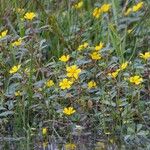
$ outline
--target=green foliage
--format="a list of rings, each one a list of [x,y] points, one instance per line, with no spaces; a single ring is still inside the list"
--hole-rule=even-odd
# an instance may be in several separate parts
[[[1,0],[0,3],[0,98],[0,143],[3,149],[10,149],[11,146],[18,150],[21,146],[28,150],[35,146],[40,147],[47,147],[50,140],[62,142],[64,140],[70,143],[76,139],[85,138],[96,134],[96,144],[95,148],[100,147],[103,149],[111,147],[121,149],[133,149],[137,146],[142,149],[146,149],[150,148],[149,141],[150,112],[149,108],[150,92],[150,42],[149,44],[150,25],[149,10],[150,4],[149,0],[145,0],[142,7],[137,10],[125,15],[128,8],[132,8],[140,1],[116,0],[99,1],[97,0],[83,0],[83,5],[78,9],[80,1],[56,0],[32,0],[28,1],[8,0]],[[63,89],[61,83],[64,78],[67,78],[71,86]],[[93,13],[96,6],[101,9],[99,18],[94,17]],[[32,12],[36,14],[36,17],[25,19],[26,12]],[[72,107],[75,111],[70,115],[65,112],[64,108]],[[104,3],[110,3],[110,9],[106,11],[101,8]],[[65,149],[72,146],[75,150],[75,145],[68,145],[66,142]],[[76,69],[72,71],[69,67],[76,65]],[[8,30],[7,34],[3,37],[2,32]],[[47,129],[43,135],[42,131],[43,127]],[[84,149],[78,145],[78,149]],[[103,137],[104,142],[100,140]],[[134,77],[136,78],[133,82]]]

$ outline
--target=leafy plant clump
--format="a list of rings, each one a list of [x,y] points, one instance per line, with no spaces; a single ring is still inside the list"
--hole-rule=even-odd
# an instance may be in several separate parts
[[[149,15],[150,1],[120,1],[110,0],[106,1],[90,0],[71,1],[43,0],[43,2],[36,0],[32,0],[29,2],[18,2],[14,0],[6,2],[2,0],[0,8],[1,9],[0,28],[0,124],[1,128],[0,135],[0,142],[3,149],[8,149],[16,143],[15,148],[18,149],[23,146],[27,149],[31,149],[34,147],[49,147],[49,143],[64,143],[64,149],[82,149],[78,143],[81,139],[86,139],[94,142],[95,148],[100,147],[105,150],[111,146],[120,149],[133,148],[149,149],[150,108],[150,49],[149,36],[150,30],[149,26],[150,20]],[[102,137],[105,142],[100,143]]]

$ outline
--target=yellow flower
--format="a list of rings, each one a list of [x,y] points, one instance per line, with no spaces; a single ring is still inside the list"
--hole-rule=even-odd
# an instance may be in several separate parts
[[[97,142],[95,144],[95,148],[96,146],[95,150],[106,150],[106,144],[102,141]]]
[[[107,74],[113,78],[116,78],[117,77],[120,70],[121,69],[117,69],[117,70],[111,73],[109,73]]]
[[[21,21],[24,21],[24,18],[20,18]]]
[[[138,85],[142,82],[143,82],[143,78],[137,75],[130,77],[129,80],[130,82],[135,84]]]
[[[34,12],[27,12],[26,14],[25,12],[24,18],[28,20],[33,20],[34,17],[35,19],[36,15]]]
[[[72,107],[67,107],[69,108],[64,108],[63,111],[63,113],[67,115],[71,115],[75,113],[77,111]]]
[[[77,79],[78,79],[79,75],[79,74],[81,71],[82,70],[77,67],[79,66],[73,65],[71,66],[66,68],[67,73],[67,77],[71,77]]]
[[[65,150],[75,150],[76,149],[76,145],[72,143],[68,143],[66,144],[65,145]]]
[[[15,65],[17,66],[13,66],[10,70],[9,73],[11,74],[15,73],[20,69],[21,65]]]
[[[45,84],[46,86],[46,87],[50,88],[50,87],[54,85],[54,84],[53,80],[48,80],[48,82],[47,80]]]
[[[120,66],[120,70],[123,70],[127,68],[128,64],[127,60],[126,62],[121,64]]]
[[[78,2],[78,3],[74,5],[74,8],[79,9],[83,6],[83,1],[82,1]]]
[[[131,122],[129,120],[125,120],[124,119],[123,124],[127,124]]]
[[[16,91],[15,94],[15,96],[21,96],[22,95],[20,91]]]
[[[86,42],[85,42],[79,46],[77,50],[80,51],[88,47],[88,43]]]
[[[45,135],[47,134],[47,128],[42,128],[42,134]]]
[[[103,11],[104,13],[109,11],[111,7],[111,4],[103,4],[100,9],[101,9],[102,13]]]
[[[128,8],[126,12],[123,14],[126,16],[130,14],[132,12],[136,12],[140,10],[143,6],[144,3],[142,2],[140,2],[138,3],[131,8]]]
[[[30,69],[29,68],[25,68],[24,73],[28,75],[30,75]]]
[[[129,15],[132,11],[132,8],[128,8],[126,12],[124,14],[125,16]]]
[[[142,2],[141,2],[137,3],[137,4],[133,6],[132,11],[134,12],[138,11],[142,8],[144,3]]]
[[[132,29],[128,29],[127,32],[129,34],[134,30]]]
[[[107,135],[110,135],[112,133],[108,131],[103,132]]]
[[[63,62],[67,62],[70,58],[70,56],[68,55],[63,55],[58,59]]]
[[[102,49],[104,45],[104,43],[100,42],[99,45],[95,46],[95,50],[98,51]]]
[[[13,42],[12,43],[13,48],[15,46],[20,46],[22,43],[22,39],[20,37],[19,39]]]
[[[60,88],[64,90],[65,89],[69,89],[71,87],[72,83],[72,82],[65,78],[63,80],[59,82],[59,84]]]
[[[25,68],[24,72],[26,75],[30,75],[30,68]],[[32,72],[36,72],[36,69],[34,68],[33,67]]]
[[[111,4],[103,4],[100,8],[96,7],[98,8],[95,8],[93,12],[93,16],[97,19],[99,18],[102,13],[105,13],[109,11],[111,7]]]
[[[43,146],[45,149],[48,145],[48,142],[43,142]]]
[[[38,88],[37,90],[38,92],[42,92],[43,89],[42,88]]]
[[[16,12],[21,14],[24,13],[25,10],[21,8],[17,8],[16,11]]]
[[[77,80],[74,78],[70,78],[70,80],[72,83],[72,84]]]
[[[101,59],[101,55],[97,52],[94,52],[90,54],[91,58],[94,60],[100,60]]]
[[[0,34],[0,38],[3,38],[7,35],[8,31],[9,30],[4,30],[6,31],[2,31]]]
[[[97,87],[96,86],[96,82],[95,81],[92,81],[88,82],[88,87],[89,89]]]
[[[150,59],[150,52],[145,52],[144,54],[140,53],[140,57],[146,60]]]
[[[124,77],[124,80],[127,81],[129,79],[126,77]]]
[[[101,14],[101,9],[97,7],[97,9],[96,7],[93,11],[93,18],[94,16],[97,20],[100,16]]]

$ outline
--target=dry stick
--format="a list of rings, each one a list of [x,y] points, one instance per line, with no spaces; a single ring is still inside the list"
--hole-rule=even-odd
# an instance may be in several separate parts
[[[122,15],[124,13],[126,9],[129,2],[129,0],[126,0],[125,4],[122,10]]]
[[[62,138],[55,129],[54,125],[55,127],[55,122],[53,122],[53,127],[52,125],[53,130],[61,141],[62,141]]]

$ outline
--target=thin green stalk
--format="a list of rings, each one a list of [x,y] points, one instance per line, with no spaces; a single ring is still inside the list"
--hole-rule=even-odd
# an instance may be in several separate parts
[[[118,2],[116,0],[112,0],[112,2],[113,14],[116,27],[118,27],[118,23],[117,22],[118,18],[117,17],[117,11],[115,2]]]

